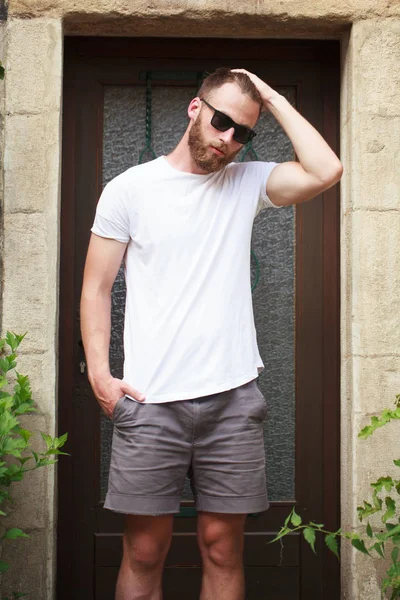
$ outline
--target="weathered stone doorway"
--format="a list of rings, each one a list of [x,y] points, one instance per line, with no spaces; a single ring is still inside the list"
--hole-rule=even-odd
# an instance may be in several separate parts
[[[118,122],[118,115],[140,112],[139,106],[129,113],[136,91],[144,91],[141,74],[149,70],[171,74],[155,83],[155,98],[162,87],[170,89],[169,97],[194,84],[189,73],[198,73],[222,64],[248,66],[293,98],[295,104],[323,133],[333,147],[337,146],[339,66],[338,43],[247,40],[92,40],[85,38],[68,38],[65,49],[64,128],[60,332],[60,430],[69,430],[71,461],[60,464],[58,600],[65,598],[110,599],[120,558],[121,520],[102,509],[102,492],[107,469],[107,424],[101,419],[87,381],[79,366],[84,359],[80,345],[78,301],[84,256],[96,202],[106,177],[115,176],[120,166],[125,164],[132,132],[124,149],[112,137],[125,130]],[[338,190],[332,190],[293,213],[284,238],[274,240],[278,250],[281,243],[288,276],[287,298],[278,297],[275,309],[286,302],[287,314],[276,315],[290,332],[282,351],[290,354],[290,369],[265,382],[267,396],[271,396],[272,422],[285,422],[283,431],[278,428],[267,432],[267,440],[276,438],[270,452],[275,452],[280,438],[289,442],[268,468],[276,473],[271,509],[265,515],[249,518],[246,553],[249,599],[258,600],[264,594],[272,599],[336,599],[339,593],[338,568],[332,557],[320,553],[316,559],[299,538],[289,539],[282,555],[279,546],[266,545],[294,504],[312,518],[335,528],[339,527],[338,444],[339,394],[338,253]],[[200,571],[194,536],[195,518],[190,512],[191,502],[187,497],[182,504],[182,516],[176,520],[176,535],[166,571],[166,598],[196,599]],[[259,306],[259,332],[266,324],[262,311],[272,274],[267,272],[254,304]],[[262,245],[268,223],[255,225],[258,252],[266,260],[271,249]],[[261,160],[275,160],[281,139],[277,133],[275,147],[262,149]],[[283,487],[277,474],[287,472],[290,477]],[[292,381],[292,385],[283,390],[282,402],[276,402],[283,384]],[[271,336],[265,329],[265,359]],[[282,161],[290,150],[282,140]],[[120,172],[135,162],[134,154]],[[112,148],[120,148],[120,153],[112,159]],[[178,82],[171,72],[184,74]],[[285,254],[292,243],[292,259]],[[270,371],[283,360],[272,361]],[[160,95],[159,107],[167,105]],[[281,227],[278,222],[269,237]],[[278,408],[288,402],[281,415]],[[116,347],[116,370],[119,351]]]

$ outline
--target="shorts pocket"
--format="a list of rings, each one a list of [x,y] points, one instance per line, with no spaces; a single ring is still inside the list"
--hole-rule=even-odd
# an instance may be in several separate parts
[[[240,397],[247,421],[258,426],[265,422],[267,418],[268,408],[266,400],[259,388],[256,380],[251,381],[241,388],[241,393]]]
[[[265,397],[259,388],[257,382],[255,386],[257,393],[257,398],[259,399],[260,403],[260,417],[262,422],[266,422],[266,421],[268,417],[268,405],[267,401]]]
[[[117,400],[117,403],[115,404],[111,418],[112,422],[115,422],[117,415],[119,409],[124,400],[125,400],[126,396],[125,395],[123,396]]]

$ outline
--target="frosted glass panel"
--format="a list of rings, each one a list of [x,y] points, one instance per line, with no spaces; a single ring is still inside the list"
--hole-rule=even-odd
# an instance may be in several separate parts
[[[294,338],[295,283],[294,278],[295,210],[291,208],[262,211],[256,219],[253,232],[253,248],[260,265],[260,278],[253,295],[254,308],[259,347],[265,368],[259,379],[259,384],[269,403],[269,419],[265,429],[265,439],[269,496],[271,500],[288,500],[294,498],[295,403]],[[103,186],[120,173],[137,163],[145,142],[145,87],[110,86],[105,88],[104,105]],[[187,126],[186,107],[196,92],[196,87],[160,87],[153,88],[153,125],[152,146],[157,156],[170,152],[179,141]],[[277,122],[267,113],[263,113],[256,128],[257,132],[253,145],[259,160],[282,162],[294,159],[292,146]],[[112,300],[112,326],[110,356],[111,369],[115,376],[121,377],[123,364],[123,318],[125,306],[125,284],[122,268],[114,284]],[[112,423],[102,415],[101,420],[101,499],[104,499],[107,487],[112,431]],[[295,88],[277,88],[294,106],[295,102]],[[183,499],[192,499],[188,479],[183,494]],[[245,160],[252,160],[257,157],[249,153]],[[143,159],[151,160],[149,154]]]

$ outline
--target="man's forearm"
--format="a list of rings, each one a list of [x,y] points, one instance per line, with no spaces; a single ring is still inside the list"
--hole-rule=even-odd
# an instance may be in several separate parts
[[[293,108],[287,100],[281,95],[276,93],[268,94],[263,97],[265,108],[271,112],[280,124],[288,136],[292,143],[296,154],[303,169],[308,173],[318,178],[322,181],[329,180],[340,168],[340,161],[322,137],[312,125]]]
[[[110,376],[109,359],[109,352],[111,321],[111,298],[109,293],[104,291],[95,291],[83,289],[81,303],[81,326],[82,336],[88,368],[88,376],[91,383],[96,379]]]
[[[300,164],[304,172],[317,182],[321,182],[321,189],[325,189],[339,180],[342,172],[342,166],[338,158],[315,128],[291,106],[287,100],[256,75],[243,69],[233,69],[233,71],[245,73],[255,85],[263,101],[264,109],[271,112],[282,127],[292,143]],[[313,197],[306,193],[303,199]],[[318,184],[314,189],[310,191],[317,192]]]

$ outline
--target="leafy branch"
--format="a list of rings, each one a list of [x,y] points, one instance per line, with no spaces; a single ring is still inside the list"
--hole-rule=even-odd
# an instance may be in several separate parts
[[[10,487],[13,483],[21,481],[26,473],[57,462],[57,456],[67,454],[61,450],[67,440],[67,434],[57,437],[52,437],[45,433],[40,433],[46,448],[40,452],[33,450],[31,443],[33,432],[23,427],[19,420],[21,416],[37,412],[32,395],[29,378],[16,371],[17,361],[17,351],[25,336],[7,332],[4,338],[0,338],[0,529],[2,533],[0,537],[0,544],[7,540],[12,540],[29,537],[21,528],[15,527],[7,529],[4,525],[4,519],[7,515],[4,509],[7,503],[12,502]],[[8,570],[9,566],[7,562],[0,560],[0,574]],[[23,598],[26,594],[13,592],[13,598]]]
[[[362,439],[366,439],[372,435],[378,428],[382,427],[388,423],[393,420],[400,420],[400,394],[397,394],[395,402],[395,409],[385,409],[379,417],[373,416],[370,424],[362,429],[358,435],[358,437]]]
[[[381,583],[382,598],[386,598],[386,593],[390,592],[390,600],[400,599],[400,509],[398,495],[400,495],[400,479],[394,479],[389,476],[383,476],[371,484],[372,496],[369,501],[363,501],[362,506],[357,507],[357,512],[360,523],[367,521],[365,527],[365,534],[361,535],[354,532],[343,532],[341,528],[334,532],[324,529],[324,525],[313,522],[303,524],[301,516],[297,514],[294,507],[286,519],[283,526],[271,543],[281,540],[287,535],[296,532],[302,532],[303,537],[315,553],[315,546],[317,535],[323,535],[327,547],[339,558],[339,538],[348,539],[356,550],[372,558],[388,559],[388,550],[390,550],[390,562],[384,578]],[[396,396],[394,409],[385,409],[379,417],[373,416],[370,424],[361,430],[358,437],[362,439],[368,438],[379,428],[394,420],[400,420],[400,394]],[[369,517],[381,512],[381,521],[384,527],[378,531],[373,530],[369,521]],[[400,467],[400,458],[392,461],[396,467]]]

